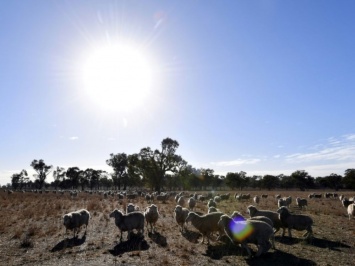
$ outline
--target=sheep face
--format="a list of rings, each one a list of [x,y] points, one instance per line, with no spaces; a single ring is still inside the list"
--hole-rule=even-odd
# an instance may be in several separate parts
[[[256,207],[252,205],[248,206],[247,210],[249,214],[251,217],[255,215],[254,214],[258,211]]]
[[[119,222],[120,221],[122,216],[123,216],[123,213],[120,211],[116,209],[108,216],[111,218],[115,218],[116,222]]]
[[[185,221],[187,223],[191,222],[196,215],[195,213],[191,212],[190,211]]]
[[[70,225],[71,222],[72,216],[71,214],[67,214],[63,216],[63,223],[65,227],[71,226]]]
[[[281,207],[277,210],[278,214],[279,212],[280,218],[285,218],[289,216],[290,214],[288,209],[286,208],[288,207],[283,206]]]

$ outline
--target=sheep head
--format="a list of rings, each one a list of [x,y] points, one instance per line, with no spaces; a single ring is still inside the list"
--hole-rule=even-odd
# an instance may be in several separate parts
[[[258,211],[256,207],[252,205],[249,205],[247,208],[247,210],[248,212],[251,217],[255,215],[254,214]]]
[[[71,222],[72,214],[65,214],[63,217],[63,224],[66,226],[70,224]]]
[[[116,221],[119,221],[120,219],[123,215],[124,214],[120,211],[116,209],[112,212],[111,213],[109,217],[111,218],[115,218]]]
[[[290,214],[289,209],[288,211],[287,207],[283,206],[281,207],[277,210],[277,213],[279,213],[280,220],[281,220],[288,217]]]
[[[236,211],[234,211],[231,216],[231,218],[236,219],[234,218],[241,219],[241,218],[245,219],[240,212]]]
[[[193,218],[197,216],[197,214],[193,212],[189,212],[187,218],[185,220],[186,224],[187,223],[193,220]]]

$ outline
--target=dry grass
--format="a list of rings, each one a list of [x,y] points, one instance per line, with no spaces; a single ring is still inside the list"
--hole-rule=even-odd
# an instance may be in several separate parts
[[[161,215],[157,223],[157,233],[152,234],[145,231],[144,237],[133,234],[131,239],[127,241],[125,232],[123,243],[119,242],[119,232],[109,214],[115,208],[124,210],[130,201],[124,200],[118,200],[111,197],[105,199],[99,195],[80,194],[77,198],[71,200],[70,195],[21,193],[15,193],[10,196],[0,191],[0,204],[2,212],[0,219],[0,253],[3,265],[80,265],[118,265],[122,264],[131,265],[255,265],[330,265],[336,262],[340,265],[354,265],[355,257],[355,220],[349,221],[345,209],[338,199],[308,199],[308,210],[299,210],[292,202],[291,211],[295,213],[302,213],[311,216],[314,221],[314,238],[309,242],[303,241],[302,236],[303,232],[293,232],[294,239],[283,238],[277,233],[276,238],[276,250],[271,250],[260,258],[246,259],[246,252],[240,248],[229,243],[212,241],[210,246],[197,244],[201,237],[196,229],[189,225],[187,233],[181,234],[173,218],[173,212],[175,205],[173,200],[162,203],[157,203]],[[66,235],[62,221],[62,217],[65,213],[86,207],[92,215],[86,235],[82,229],[78,238],[73,239],[71,231]],[[273,196],[280,193],[284,196],[305,197],[311,192],[285,191],[250,191],[251,195],[269,194],[268,198],[261,201],[258,208],[276,210],[277,206],[276,201]],[[234,211],[238,211],[247,216],[246,210],[248,205],[252,204],[251,200],[240,202],[231,199],[218,204],[218,208],[229,215]],[[205,213],[207,208],[205,203],[198,202],[195,211]],[[148,204],[142,199],[131,201],[143,210]],[[353,192],[342,193],[351,197]],[[255,251],[255,246],[250,247]]]

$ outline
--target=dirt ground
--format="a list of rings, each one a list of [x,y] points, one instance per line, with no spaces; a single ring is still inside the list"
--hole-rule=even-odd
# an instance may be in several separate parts
[[[210,245],[197,243],[203,238],[190,223],[186,233],[181,234],[173,216],[173,211],[176,204],[173,198],[165,203],[154,202],[158,207],[160,214],[155,233],[149,233],[145,227],[144,237],[135,233],[128,241],[126,231],[122,242],[119,241],[119,232],[113,220],[108,214],[116,208],[123,210],[129,201],[110,197],[108,198],[95,194],[80,193],[77,198],[71,199],[69,194],[61,195],[50,192],[42,194],[15,192],[11,195],[1,190],[0,195],[0,265],[340,265],[355,265],[355,218],[349,221],[346,210],[338,199],[308,199],[308,210],[299,210],[295,205],[295,197],[305,197],[312,192],[284,191],[246,191],[252,195],[268,194],[268,199],[262,199],[257,208],[262,209],[277,210],[277,203],[273,195],[292,196],[293,200],[290,210],[294,213],[301,213],[311,216],[314,222],[313,230],[314,238],[306,242],[302,237],[303,232],[292,231],[293,239],[281,236],[281,229],[276,235],[276,250],[271,249],[259,258],[248,258],[246,251],[222,238],[223,241],[211,241]],[[65,233],[62,216],[66,213],[84,207],[92,214],[87,231],[83,228],[76,239],[71,232]],[[230,215],[235,210],[248,217],[246,210],[248,205],[252,204],[252,199],[238,202],[233,198],[234,192],[232,192],[229,200],[220,202],[217,207],[223,212]],[[149,205],[142,197],[132,201],[142,210]],[[206,202],[198,202],[196,212],[207,213]],[[349,197],[354,196],[355,192],[338,192]],[[251,249],[256,250],[255,245],[250,245]]]

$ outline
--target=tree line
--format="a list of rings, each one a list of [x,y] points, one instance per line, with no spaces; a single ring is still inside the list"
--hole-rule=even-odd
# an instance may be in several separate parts
[[[144,188],[160,192],[162,190],[216,190],[225,188],[242,190],[246,188],[261,189],[297,189],[304,190],[308,189],[327,188],[336,190],[343,189],[355,189],[355,169],[347,169],[343,176],[334,173],[324,177],[313,177],[303,170],[297,170],[290,175],[281,175],[247,176],[247,172],[229,172],[224,176],[215,174],[213,169],[194,168],[176,152],[179,146],[178,142],[170,138],[166,138],[162,140],[160,149],[153,150],[149,147],[142,148],[139,153],[128,155],[124,153],[111,154],[105,163],[114,170],[110,173],[105,171],[89,168],[83,170],[75,166],[67,169],[58,166],[54,169],[52,165],[47,165],[43,159],[32,161],[30,165],[35,171],[34,181],[30,180],[26,170],[11,175],[11,185],[13,189],[35,188],[41,189],[50,187],[56,189],[103,189],[126,190],[133,187]],[[52,174],[54,181],[50,183],[46,182],[47,177]]]

